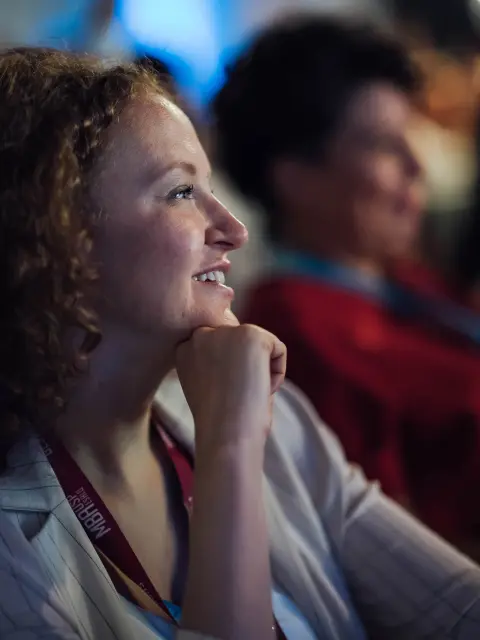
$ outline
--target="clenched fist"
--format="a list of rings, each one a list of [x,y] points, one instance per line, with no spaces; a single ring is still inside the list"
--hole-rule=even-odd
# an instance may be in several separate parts
[[[282,383],[286,373],[286,347],[273,334],[253,325],[234,326],[223,326],[217,329],[205,328],[197,329],[189,340],[178,347],[176,364],[180,381],[195,421],[197,451],[214,451],[216,447],[235,445],[246,442],[259,446],[263,446],[271,424],[271,397]]]

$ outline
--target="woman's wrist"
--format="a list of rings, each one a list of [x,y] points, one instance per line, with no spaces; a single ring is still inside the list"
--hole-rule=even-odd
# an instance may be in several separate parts
[[[218,458],[219,462],[230,463],[234,461],[256,463],[263,468],[264,449],[270,425],[268,421],[260,422],[258,418],[250,415],[229,417],[224,415],[220,418],[206,417],[195,421],[195,440],[197,464],[204,460],[208,460],[213,457]],[[211,429],[213,424],[216,429]]]
[[[232,441],[219,442],[210,442],[206,439],[197,438],[196,445],[196,451],[195,476],[208,475],[229,469],[236,471],[240,474],[245,473],[261,474],[263,470],[265,438],[260,434],[254,438],[249,436]]]

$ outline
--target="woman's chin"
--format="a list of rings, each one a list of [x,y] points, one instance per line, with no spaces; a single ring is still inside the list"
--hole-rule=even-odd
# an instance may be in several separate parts
[[[198,318],[194,328],[195,329],[202,327],[218,328],[224,326],[237,326],[240,324],[237,318],[228,306],[223,312],[215,314],[207,314],[202,318]]]
[[[239,326],[239,321],[231,309],[227,309],[225,312],[223,322],[222,321],[222,326],[226,325],[227,326]]]

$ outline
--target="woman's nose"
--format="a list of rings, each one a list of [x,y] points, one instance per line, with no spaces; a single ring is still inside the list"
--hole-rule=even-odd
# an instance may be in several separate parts
[[[241,248],[248,240],[248,231],[245,225],[239,220],[218,200],[214,197],[214,201],[211,205],[210,216],[211,223],[207,229],[206,243],[210,245],[223,245],[227,251],[231,251]]]

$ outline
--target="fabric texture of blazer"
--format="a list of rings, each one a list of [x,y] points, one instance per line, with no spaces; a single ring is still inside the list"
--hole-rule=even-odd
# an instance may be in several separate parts
[[[265,454],[264,495],[270,532],[272,578],[276,586],[295,602],[319,638],[333,640],[368,638],[411,640],[427,638],[451,638],[473,640],[480,637],[480,569],[433,534],[389,500],[375,484],[368,484],[360,471],[347,463],[336,439],[321,422],[304,396],[287,382],[275,397],[273,426]],[[12,449],[6,471],[0,478],[0,638],[6,640],[151,640],[157,637],[142,622],[131,616],[118,595],[95,550],[71,508],[36,437],[32,435]],[[176,374],[167,378],[158,392],[158,410],[171,434],[194,452],[194,423]],[[178,640],[201,640],[202,635],[181,630]]]

